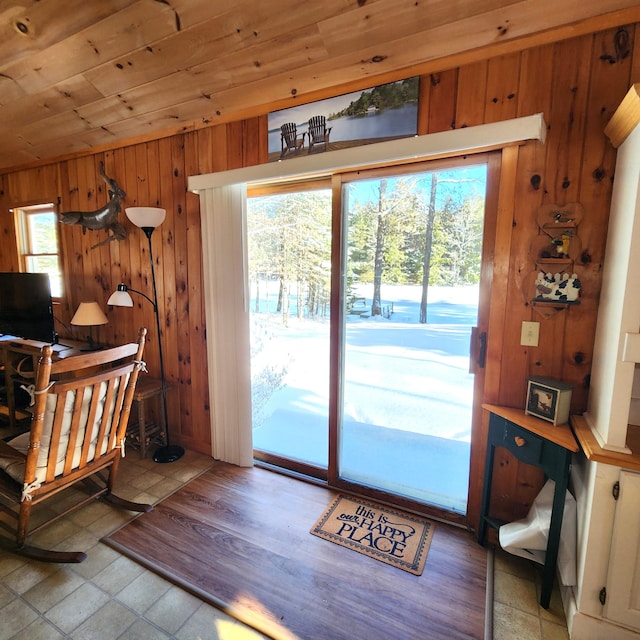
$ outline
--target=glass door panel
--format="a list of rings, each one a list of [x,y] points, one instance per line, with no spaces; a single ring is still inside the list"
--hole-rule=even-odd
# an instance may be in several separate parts
[[[258,458],[279,463],[284,460],[290,466],[312,467],[326,470],[328,464],[329,360],[329,306],[331,267],[331,190],[321,189],[251,197],[247,202],[247,224],[251,330],[251,370],[254,455]]]
[[[486,177],[486,164],[352,182],[343,185],[344,307],[342,313],[342,388],[337,453],[338,478],[461,513],[466,512],[468,485],[474,376],[468,372],[471,330],[477,323]]]

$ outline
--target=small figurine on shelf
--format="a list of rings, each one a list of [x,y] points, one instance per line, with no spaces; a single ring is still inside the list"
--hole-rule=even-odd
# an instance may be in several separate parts
[[[576,274],[559,273],[553,274],[540,271],[535,281],[536,295],[536,300],[545,301],[572,302],[576,302],[580,294],[581,283]]]
[[[561,277],[557,273],[555,277],[550,273],[545,273],[541,271],[538,274],[536,281],[536,298],[553,299],[557,287],[557,283]]]
[[[579,296],[581,287],[581,283],[574,272],[571,276],[565,273],[562,277],[561,282],[559,283],[555,292],[555,298],[560,301],[567,302],[572,302],[577,300]]]
[[[571,238],[573,234],[569,231],[565,231],[559,236],[552,238],[552,243],[555,248],[557,257],[562,258],[568,258]]]
[[[568,224],[574,222],[574,218],[569,216],[567,211],[558,210],[551,213],[555,224]]]

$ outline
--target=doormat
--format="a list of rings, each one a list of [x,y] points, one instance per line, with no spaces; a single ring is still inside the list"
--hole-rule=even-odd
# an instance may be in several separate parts
[[[424,518],[395,510],[379,504],[366,502],[357,498],[339,495],[312,528],[310,533],[416,575],[421,575],[434,531],[434,523]]]

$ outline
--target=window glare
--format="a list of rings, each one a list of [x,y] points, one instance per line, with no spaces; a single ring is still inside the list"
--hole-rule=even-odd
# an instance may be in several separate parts
[[[50,254],[58,252],[56,227],[55,225],[56,221],[55,216],[52,211],[51,213],[32,214],[28,215],[28,219],[30,246],[30,253],[39,254],[46,253]],[[53,228],[54,233],[50,232]]]
[[[52,297],[57,298],[62,297],[62,277],[60,264],[57,217],[52,203],[24,207],[17,209],[18,243],[18,248],[20,256],[21,270],[32,273],[48,273],[50,281]]]

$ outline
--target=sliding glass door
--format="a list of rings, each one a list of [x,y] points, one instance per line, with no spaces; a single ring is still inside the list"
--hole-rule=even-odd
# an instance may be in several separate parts
[[[413,501],[460,514],[465,514],[468,488],[474,377],[469,371],[471,333],[478,316],[487,165],[479,161],[459,160],[445,163],[340,175],[331,180],[256,188],[248,195],[247,221],[251,324],[251,363],[254,455],[258,459],[326,480],[333,486],[385,494],[388,500]]]

